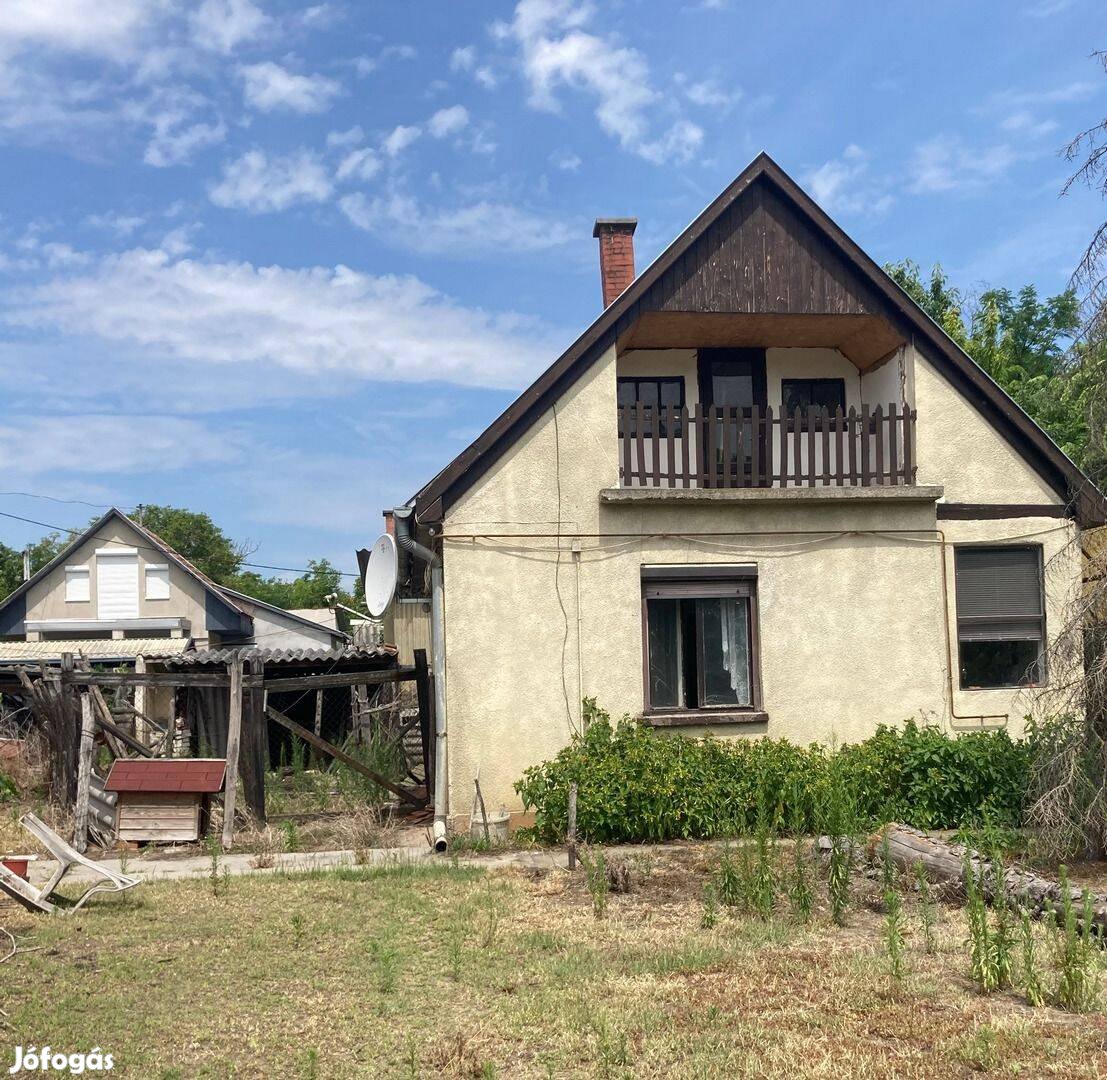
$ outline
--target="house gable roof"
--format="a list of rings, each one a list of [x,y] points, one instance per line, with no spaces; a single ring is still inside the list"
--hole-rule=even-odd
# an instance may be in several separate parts
[[[348,641],[350,636],[335,626],[330,626],[316,621],[294,611],[277,606],[240,592],[223,586],[216,586],[221,594],[248,608],[252,606],[262,609],[291,623],[311,630],[324,632],[335,638]]]
[[[24,596],[33,586],[46,577],[69,557],[73,550],[91,539],[97,538],[98,533],[111,521],[118,520],[138,534],[146,544],[194,578],[204,587],[210,601],[222,606],[243,620],[250,620],[249,613],[231,596],[224,595],[224,590],[154,533],[116,508],[112,508],[74,539],[56,557],[41,568],[0,603],[0,623],[5,611]]]
[[[414,499],[418,521],[428,524],[441,519],[445,510],[476,482],[603,353],[647,313],[670,311],[713,311],[884,316],[902,335],[914,338],[941,373],[1016,447],[1024,458],[1070,506],[1073,516],[1085,526],[1107,522],[1107,500],[1037,424],[765,153],[760,154],[592,324],[589,328],[469,446],[418,492]],[[796,277],[803,287],[774,278],[774,269],[755,246],[776,228],[792,246],[788,257],[805,265]],[[731,249],[726,259],[710,258],[727,243]],[[745,228],[760,212],[763,219],[758,227]]]

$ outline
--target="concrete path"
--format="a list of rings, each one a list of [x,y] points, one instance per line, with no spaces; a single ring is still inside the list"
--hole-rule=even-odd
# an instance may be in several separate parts
[[[358,853],[348,850],[272,854],[272,866],[260,867],[253,865],[259,856],[251,853],[230,853],[219,856],[219,872],[236,876],[258,873],[297,872],[343,867],[373,867],[432,862],[447,863],[454,861],[454,856],[435,854],[428,845],[368,849]],[[105,867],[149,882],[206,878],[211,875],[211,862],[208,856],[183,857],[136,855],[127,858],[124,866],[118,858],[99,860]],[[567,865],[566,851],[560,848],[532,850],[514,850],[456,857],[459,865],[493,868],[508,866],[546,870],[565,869]],[[629,858],[690,850],[686,844],[612,846],[604,849],[606,858]],[[40,859],[30,865],[32,884],[41,885],[50,877],[55,865],[50,859]],[[80,883],[96,880],[96,874],[77,866],[66,878],[66,882]]]

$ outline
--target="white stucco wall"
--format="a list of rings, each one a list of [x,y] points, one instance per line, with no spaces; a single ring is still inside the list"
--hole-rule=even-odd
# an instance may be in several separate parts
[[[728,738],[765,734],[801,742],[865,738],[879,722],[898,723],[913,715],[952,728],[979,726],[981,713],[1000,714],[1017,734],[1025,707],[1016,691],[955,692],[950,706],[945,618],[953,619],[952,551],[947,549],[950,611],[946,612],[941,584],[942,550],[933,504],[877,502],[835,507],[759,503],[693,507],[600,505],[599,490],[619,483],[615,423],[615,356],[611,350],[551,410],[448,512],[445,523],[447,682],[451,814],[468,815],[476,773],[489,805],[521,809],[512,787],[525,767],[556,754],[579,722],[580,696],[594,696],[614,715],[639,712],[644,704],[640,568],[645,563],[756,562],[758,569],[762,685],[767,724],[717,727]],[[975,415],[929,367],[918,378],[920,483],[946,484],[958,501],[1058,501],[986,422]],[[1078,578],[1079,564],[1058,559],[1074,528],[1056,518],[941,523],[950,543],[1003,540],[1033,532],[1057,567],[1047,620],[1051,630],[1059,626],[1059,599]]]

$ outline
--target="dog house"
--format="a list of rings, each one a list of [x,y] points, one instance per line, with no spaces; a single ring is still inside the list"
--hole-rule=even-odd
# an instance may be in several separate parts
[[[119,759],[113,763],[105,786],[106,790],[117,792],[117,836],[123,841],[176,842],[197,841],[206,829],[212,795],[222,791],[227,763],[221,759]]]

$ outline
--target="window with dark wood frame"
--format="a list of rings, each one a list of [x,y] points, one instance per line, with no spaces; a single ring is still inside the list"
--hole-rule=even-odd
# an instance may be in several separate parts
[[[962,690],[1042,686],[1047,678],[1045,648],[1046,637],[1042,553],[1041,546],[966,546],[955,549],[956,604],[960,681]]]
[[[643,405],[644,419],[649,423],[660,408],[659,436],[668,436],[666,413],[667,407],[683,408],[685,404],[685,381],[683,376],[629,376],[617,378],[617,404],[619,408],[619,436],[623,437],[629,433],[624,430],[623,406],[628,405],[634,407],[639,403]],[[679,418],[674,421],[674,435],[679,436],[681,432],[681,423]],[[638,434],[635,429],[628,434],[634,438]]]
[[[647,714],[695,714],[705,722],[745,718],[763,718],[758,655],[758,626],[755,572],[730,573],[714,567],[643,568],[642,591],[645,697]]]
[[[839,406],[845,415],[846,409],[845,380],[841,378],[786,378],[781,381],[781,402],[782,416],[787,420],[791,418],[787,428],[791,430],[794,426],[794,412],[797,407],[801,410],[801,431],[807,430],[809,410],[813,408],[833,416]]]

